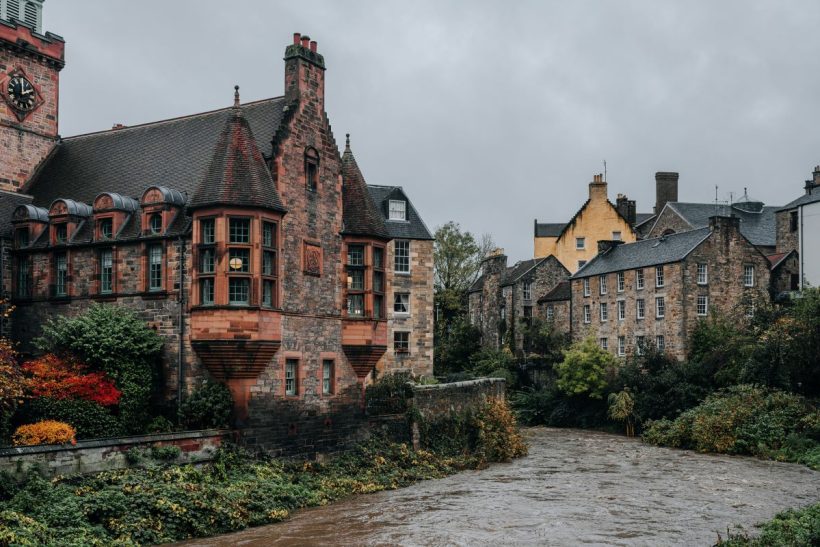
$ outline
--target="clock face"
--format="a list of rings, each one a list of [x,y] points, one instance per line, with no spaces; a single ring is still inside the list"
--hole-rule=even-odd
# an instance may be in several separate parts
[[[18,109],[22,111],[29,111],[33,109],[36,103],[36,93],[32,84],[24,76],[14,76],[9,79],[7,89],[7,95],[10,102]]]

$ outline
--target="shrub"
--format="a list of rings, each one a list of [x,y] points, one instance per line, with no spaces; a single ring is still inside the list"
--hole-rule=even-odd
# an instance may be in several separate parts
[[[86,373],[87,367],[69,358],[64,359],[52,354],[48,354],[40,358],[24,363],[22,368],[26,375],[26,385],[32,397],[47,397],[55,399],[81,399],[94,402],[103,406],[113,406],[119,403],[121,393],[105,373],[99,372]]]
[[[146,429],[147,433],[165,433],[174,431],[175,427],[173,423],[169,420],[163,416],[157,416],[149,423]]]
[[[591,337],[573,344],[569,349],[563,352],[564,358],[562,362],[555,365],[555,369],[558,375],[557,386],[562,392],[568,395],[586,395],[594,399],[601,399],[608,384],[607,378],[614,370],[616,363],[615,358],[610,352],[603,350]]]
[[[47,444],[65,444],[70,443],[74,445],[76,432],[71,426],[65,423],[54,421],[43,421],[32,424],[20,426],[16,430],[13,436],[13,442],[15,446],[23,446]]]
[[[7,439],[10,433],[10,419],[19,401],[24,396],[24,380],[17,362],[17,355],[9,341],[4,338],[0,337],[0,444],[3,444],[3,440]]]
[[[778,514],[771,520],[760,525],[760,533],[758,537],[752,538],[745,534],[731,534],[727,540],[719,541],[717,545],[724,547],[746,546],[763,547],[778,545],[783,546],[816,545],[820,544],[820,503],[798,509],[790,509]]]
[[[381,414],[401,414],[407,412],[409,405],[408,401],[413,397],[412,384],[412,378],[410,373],[391,373],[383,376],[367,387],[365,392],[366,408],[368,413],[376,415]]]
[[[185,400],[180,407],[180,415],[181,421],[186,427],[197,429],[229,427],[231,413],[233,409],[233,399],[229,388],[223,383],[206,381]]]
[[[55,399],[43,397],[29,400],[23,405],[15,418],[18,423],[22,421],[32,422],[46,420],[53,420],[68,423],[76,430],[77,437],[81,439],[108,437],[114,437],[122,434],[122,428],[117,418],[107,409],[94,402],[80,399]]]
[[[550,416],[560,399],[561,395],[554,389],[550,389],[546,388],[538,389],[531,387],[526,387],[522,390],[514,393],[510,399],[513,408],[519,420],[527,425],[532,425],[547,424]]]
[[[518,431],[514,415],[504,399],[492,398],[480,409],[473,420],[474,426],[477,430],[477,441],[476,451],[483,460],[490,462],[505,462],[527,454],[527,447],[521,435]]]
[[[508,348],[496,349],[485,348],[473,356],[471,363],[471,368],[474,374],[481,376],[488,376],[501,370],[506,371],[510,371],[514,370],[516,362],[512,353]]]
[[[168,445],[166,446],[153,446],[151,449],[151,457],[156,460],[163,461],[171,461],[177,459],[181,454],[181,450],[178,446]]]

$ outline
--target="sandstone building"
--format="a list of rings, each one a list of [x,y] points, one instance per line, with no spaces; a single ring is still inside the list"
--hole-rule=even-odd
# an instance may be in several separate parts
[[[266,427],[275,416],[331,413],[359,406],[363,386],[379,370],[407,369],[419,374],[432,374],[432,238],[402,188],[367,186],[348,142],[342,155],[325,112],[325,61],[314,40],[296,33],[285,50],[284,96],[241,104],[237,87],[232,107],[161,121],[61,139],[57,131],[59,74],[64,65],[64,42],[58,35],[39,33],[39,17],[35,22],[0,20],[0,140],[1,236],[5,236],[0,270],[16,309],[12,330],[25,352],[47,318],[80,312],[96,301],[131,307],[165,338],[164,371],[167,398],[211,376],[228,384],[235,396],[238,420],[252,430]],[[2,17],[15,2],[2,0]],[[398,300],[409,305],[409,312],[396,308]]]

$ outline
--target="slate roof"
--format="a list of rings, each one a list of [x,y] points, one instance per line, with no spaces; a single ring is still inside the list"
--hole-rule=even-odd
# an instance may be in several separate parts
[[[571,285],[569,281],[561,281],[558,285],[545,295],[538,299],[538,303],[562,301],[567,301],[571,299]]]
[[[238,104],[232,110],[222,129],[209,166],[203,178],[189,203],[191,208],[216,205],[242,206],[264,208],[286,212],[276,189],[270,172],[256,144],[249,124]]]
[[[367,185],[370,196],[374,204],[381,213],[386,228],[391,238],[398,239],[433,240],[434,238],[424,222],[402,188],[394,186]],[[407,221],[388,220],[389,213],[388,202],[391,197],[400,197],[406,201]]]
[[[796,251],[792,250],[793,251],[772,254],[766,256],[766,257],[770,264],[770,268],[773,270],[779,266],[791,255],[796,253]]]
[[[567,225],[567,223],[538,223],[536,219],[534,233],[534,237],[558,237]]]
[[[343,200],[343,228],[342,233],[348,235],[355,235],[372,236],[387,240],[391,238],[388,232],[382,215],[370,196],[367,185],[350,148],[348,139],[342,158]]]
[[[484,280],[484,276],[482,273],[471,285],[467,291],[468,293],[475,292],[479,291],[483,289]]]
[[[761,212],[749,212],[743,209],[743,203],[738,207],[723,205],[716,206],[715,204],[700,203],[668,202],[665,206],[676,212],[694,229],[709,227],[709,218],[717,214],[725,216],[731,214],[740,218],[740,233],[756,246],[776,246],[776,223],[775,212],[780,208],[775,206],[763,206]]]
[[[11,237],[12,233],[12,215],[15,209],[20,205],[32,203],[33,197],[28,195],[12,192],[0,191],[0,237]]]
[[[510,267],[508,267],[502,279],[501,285],[506,286],[514,284],[526,274],[542,262],[546,260],[546,258],[535,258],[521,261],[520,261]]]
[[[192,195],[206,175],[223,128],[232,114],[233,106],[219,110],[113,130],[66,138],[60,141],[23,190],[34,196],[34,204],[46,207],[55,199],[63,197],[90,203],[102,192],[115,192],[138,199],[150,185],[162,185]],[[256,145],[263,156],[270,157],[272,153],[272,139],[284,118],[286,101],[283,96],[244,104],[240,107],[256,140]]]
[[[575,279],[619,271],[676,262],[680,261],[711,235],[711,228],[707,227],[689,231],[671,234],[661,238],[646,239],[633,243],[621,244],[603,253],[598,254],[571,277]]]
[[[636,227],[656,217],[654,213],[636,213],[636,220],[635,225]]]
[[[803,205],[820,201],[820,187],[818,187],[813,189],[811,194],[805,194],[794,200],[781,208],[778,209],[778,211],[784,211],[796,208]]]

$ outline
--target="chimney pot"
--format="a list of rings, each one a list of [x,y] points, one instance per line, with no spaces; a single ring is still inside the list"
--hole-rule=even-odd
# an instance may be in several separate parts
[[[293,34],[293,44],[295,45],[299,45],[300,43],[301,38],[301,34],[297,32]]]
[[[317,42],[315,41],[310,41],[310,51],[315,52],[317,52]]]
[[[678,187],[679,173],[675,172],[655,172],[656,188],[656,194],[655,215],[659,214],[667,202],[674,202],[678,201]]]
[[[310,38],[309,36],[305,35],[301,37],[301,46],[305,48],[309,48]]]

